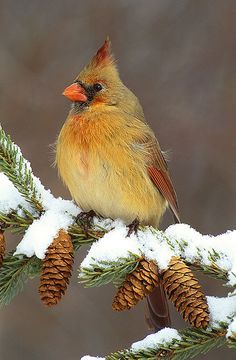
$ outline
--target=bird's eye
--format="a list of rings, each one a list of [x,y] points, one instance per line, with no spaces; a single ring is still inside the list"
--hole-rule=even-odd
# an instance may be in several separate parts
[[[96,83],[93,85],[93,89],[97,92],[101,91],[103,88],[101,84],[100,83]]]

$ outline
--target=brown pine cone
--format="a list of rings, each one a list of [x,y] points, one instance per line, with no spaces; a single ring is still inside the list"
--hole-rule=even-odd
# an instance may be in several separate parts
[[[154,288],[158,285],[159,281],[158,272],[158,268],[153,262],[142,259],[139,263],[137,267],[132,273],[128,275],[125,281],[118,291],[113,301],[112,306],[113,310],[119,311],[131,308],[138,303],[138,301],[142,299],[152,292]]]
[[[5,253],[6,247],[5,240],[4,231],[0,229],[0,266],[2,266],[3,260]]]
[[[169,268],[162,273],[163,285],[165,291],[170,300],[172,301],[177,309],[182,315],[185,321],[189,321],[191,325],[197,328],[207,328],[209,321],[209,311],[207,303],[206,298],[197,279],[194,276],[192,272],[188,266],[182,261],[177,257],[173,257],[169,265]]]
[[[41,274],[40,281],[39,292],[43,303],[48,306],[56,305],[59,301],[65,292],[68,283],[71,276],[72,267],[73,263],[73,247],[70,235],[64,231],[60,229],[59,235],[54,239],[53,243],[49,246],[44,260],[43,261],[42,276]]]

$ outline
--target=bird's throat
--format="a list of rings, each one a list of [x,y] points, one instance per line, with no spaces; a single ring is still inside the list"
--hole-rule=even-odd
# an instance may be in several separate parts
[[[89,105],[89,101],[85,102],[73,102],[71,106],[71,110],[73,114],[77,114],[82,112],[87,109]]]

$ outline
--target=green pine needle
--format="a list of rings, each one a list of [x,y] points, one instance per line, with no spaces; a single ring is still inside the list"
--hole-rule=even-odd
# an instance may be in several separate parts
[[[0,304],[5,305],[9,304],[12,300],[19,292],[23,290],[24,285],[28,279],[33,278],[37,276],[41,273],[41,260],[34,256],[28,259],[25,255],[21,257],[15,256],[14,257],[12,252],[7,255],[0,269]]]
[[[204,265],[199,262],[197,264],[197,262],[193,264],[186,262],[186,263],[194,269],[198,271],[200,271],[208,276],[209,276],[217,280],[221,280],[225,282],[228,282],[228,275],[227,271],[221,268],[215,263],[213,262],[209,265]]]
[[[32,172],[28,162],[24,159],[18,146],[13,143],[9,135],[8,136],[0,126],[0,169],[9,179],[23,196],[38,212],[42,212],[43,208],[41,202],[40,195],[38,192],[34,183],[34,180]]]
[[[176,343],[177,348],[173,352],[172,359],[179,360],[184,360],[191,359],[200,354],[205,354],[214,348],[218,348],[224,345],[226,341],[225,336],[225,332],[223,329],[220,331],[215,331],[213,330],[209,331],[200,329],[196,329],[190,328],[180,332],[181,336],[181,340]]]
[[[124,281],[127,275],[135,270],[139,263],[140,259],[137,255],[131,254],[129,258],[120,258],[119,261],[107,262],[109,261],[96,261],[95,265],[88,268],[84,268],[84,267],[80,269],[79,279],[81,283],[83,283],[85,287],[90,287],[101,286],[106,284],[111,283],[115,284],[116,286],[120,286]]]
[[[32,223],[35,219],[33,215],[26,210],[25,209],[21,208],[22,215],[20,215],[15,211],[13,211],[9,214],[4,214],[0,212],[0,225],[1,223],[3,228],[9,228],[10,231],[14,233],[21,233],[25,231]]]
[[[163,359],[184,360],[191,359],[201,354],[205,354],[209,351],[214,348],[218,348],[224,345],[226,341],[225,336],[225,332],[223,329],[220,331],[215,331],[213,330],[209,331],[198,329],[190,328],[180,331],[179,333],[181,337],[181,340],[173,340],[172,342],[161,345],[155,348],[147,348],[138,351],[126,350],[119,351],[115,353],[109,355],[104,358],[107,360],[150,360]]]

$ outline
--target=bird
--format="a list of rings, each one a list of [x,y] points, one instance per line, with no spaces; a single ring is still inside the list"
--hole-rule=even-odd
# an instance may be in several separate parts
[[[146,121],[142,107],[137,97],[122,81],[119,74],[116,61],[111,49],[111,41],[107,38],[103,44],[92,58],[70,85],[65,88],[63,95],[71,101],[71,109],[56,142],[56,163],[59,174],[74,200],[84,212],[93,211],[104,218],[121,219],[128,225],[136,224],[147,225],[158,228],[165,210],[169,207],[172,212],[175,222],[180,222],[177,198],[168,170],[166,155],[161,149],[155,134]],[[153,323],[155,328],[170,323],[167,303],[162,289],[157,288],[154,293],[149,299],[149,308],[152,318],[157,318]]]

